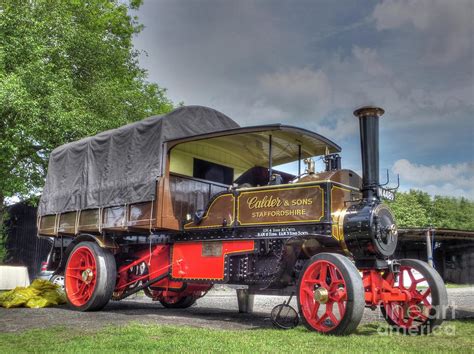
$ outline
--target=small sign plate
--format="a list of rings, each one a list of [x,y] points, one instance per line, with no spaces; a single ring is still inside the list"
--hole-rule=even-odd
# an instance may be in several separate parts
[[[205,257],[218,257],[222,256],[222,249],[223,249],[222,245],[222,241],[208,241],[202,243],[202,256]]]

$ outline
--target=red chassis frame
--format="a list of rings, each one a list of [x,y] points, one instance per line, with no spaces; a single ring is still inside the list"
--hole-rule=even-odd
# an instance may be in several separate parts
[[[165,300],[168,302],[174,302],[185,296],[193,296],[197,298],[201,296],[210,289],[211,284],[186,284],[183,282],[171,280],[169,276],[171,271],[170,256],[170,245],[161,245],[155,247],[152,251],[148,250],[142,250],[134,254],[139,258],[131,263],[121,266],[117,272],[117,280],[114,292],[114,296],[120,298],[131,284],[146,283],[155,279],[157,281],[150,284],[150,290],[154,300]],[[131,271],[133,267],[138,266],[143,263],[147,263],[148,272],[142,275],[138,275]]]
[[[254,252],[255,242],[251,240],[239,240],[237,241],[225,241],[217,243],[207,242],[205,247],[203,242],[184,242],[171,245],[157,245],[152,250],[145,249],[135,253],[136,260],[119,268],[117,272],[117,280],[113,295],[119,299],[131,285],[150,282],[149,286],[154,299],[171,301],[191,295],[197,298],[202,296],[212,286],[211,281],[225,281],[225,266],[228,255],[233,254],[241,254]],[[148,271],[144,274],[138,274],[132,270],[143,263],[147,264]]]
[[[362,275],[366,306],[374,307],[392,302],[408,302],[411,298],[410,293],[407,289],[402,289],[394,286],[395,280],[394,273],[386,270],[364,270]]]
[[[151,250],[145,249],[136,253],[137,259],[129,264],[121,266],[118,270],[115,294],[119,296],[131,285],[140,281],[145,283],[156,278],[158,280],[150,285],[156,298],[173,298],[191,295],[199,297],[211,287],[210,282],[224,280],[224,272],[226,259],[229,254],[250,253],[254,251],[254,240],[235,240],[222,242],[222,247],[214,253],[207,254],[202,242],[185,242],[172,245],[158,245]],[[386,270],[363,270],[362,275],[366,306],[374,307],[392,302],[408,302],[411,298],[410,292],[406,289],[395,287],[394,273]],[[148,265],[148,274],[137,275],[129,271],[134,267],[144,262]],[[192,279],[192,283],[185,282]],[[200,279],[204,283],[199,283]]]

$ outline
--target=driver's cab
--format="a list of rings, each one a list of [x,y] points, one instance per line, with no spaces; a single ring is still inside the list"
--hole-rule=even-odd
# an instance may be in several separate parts
[[[243,190],[249,190],[267,187],[285,185],[297,182],[309,174],[316,172],[314,162],[317,157],[326,157],[326,167],[320,167],[325,170],[340,168],[340,161],[338,157],[333,161],[340,148],[333,142],[313,132],[295,127],[280,125],[263,126],[240,128],[176,140],[167,142],[168,148],[169,187],[174,216],[182,225],[206,210],[207,206],[220,194],[231,192],[235,194]]]

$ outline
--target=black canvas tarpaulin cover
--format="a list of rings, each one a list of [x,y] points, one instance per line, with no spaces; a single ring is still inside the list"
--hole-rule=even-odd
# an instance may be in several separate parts
[[[180,107],[165,115],[152,117],[90,137],[58,147],[51,153],[46,181],[39,205],[39,215],[55,214],[55,213],[149,201],[155,198],[156,182],[162,172],[162,148],[165,141],[218,131],[232,129],[240,126],[231,119],[218,111],[206,107],[196,106]]]

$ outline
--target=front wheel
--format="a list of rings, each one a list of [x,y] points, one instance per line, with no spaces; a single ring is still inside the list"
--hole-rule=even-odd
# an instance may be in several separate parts
[[[365,297],[362,279],[356,267],[347,257],[338,254],[328,253],[322,253],[314,256],[309,260],[300,275],[298,285],[298,307],[303,323],[308,329],[328,334],[339,335],[348,335],[356,329],[362,318],[365,305]]]
[[[93,242],[81,242],[73,248],[70,254],[66,265],[65,276],[65,288],[67,301],[70,307],[76,310],[83,311],[94,311],[102,309],[110,300],[114,290],[116,279],[116,263],[114,257],[110,251],[104,249]]]
[[[443,322],[444,312],[446,309],[448,301],[446,288],[442,279],[436,270],[426,263],[419,260],[411,259],[402,259],[400,262],[400,272],[398,276],[398,281],[392,285],[398,288],[409,295],[409,300],[404,302],[390,302],[381,306],[381,312],[388,323],[399,331],[408,334],[426,334],[430,333]]]

